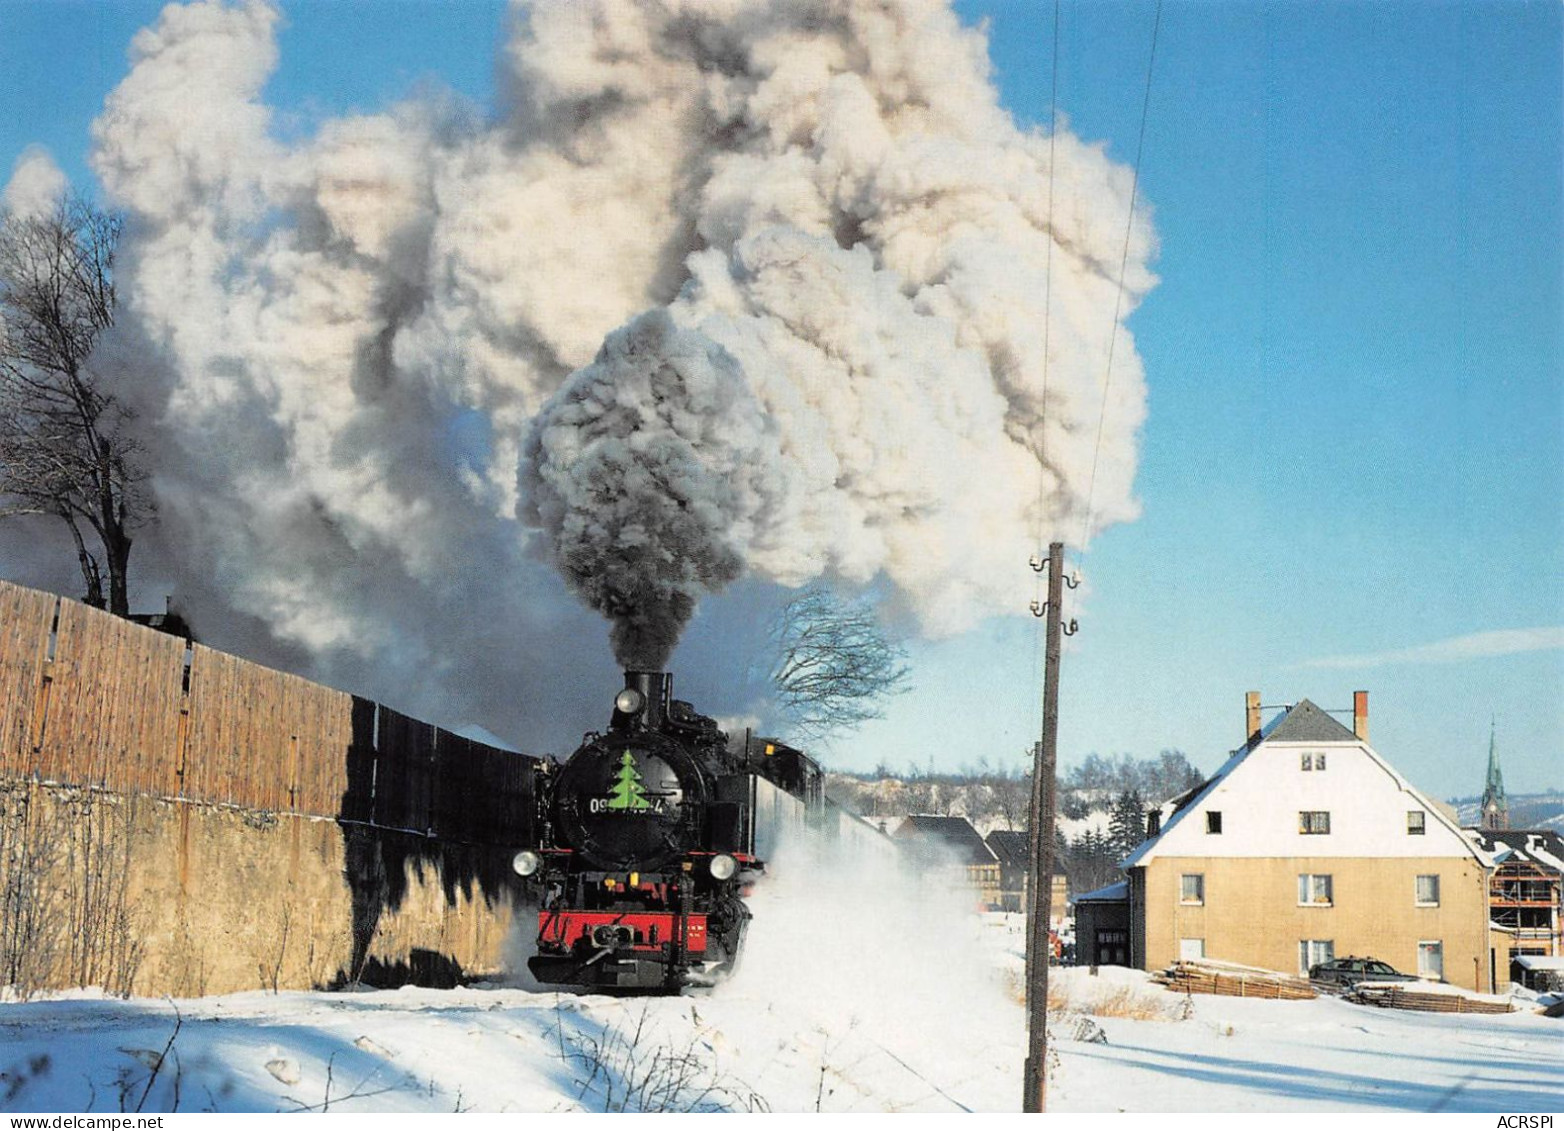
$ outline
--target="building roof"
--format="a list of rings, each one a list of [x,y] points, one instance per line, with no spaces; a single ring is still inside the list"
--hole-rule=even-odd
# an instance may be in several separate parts
[[[907,838],[939,845],[951,852],[960,864],[994,864],[998,858],[966,817],[916,814],[907,817],[896,829],[896,838]]]
[[[1019,867],[1024,870],[1030,867],[1030,838],[1028,833],[1022,831],[996,830],[991,832],[986,839],[987,844],[1002,865]]]
[[[1170,812],[1176,812],[1186,807],[1199,796],[1210,783],[1212,779],[1208,779],[1174,797],[1164,804],[1171,807]]]
[[[1077,905],[1084,902],[1095,903],[1128,901],[1128,881],[1120,881],[1105,887],[1077,896],[1074,901]]]
[[[1417,800],[1432,820],[1446,826],[1485,868],[1493,863],[1476,842],[1466,837],[1457,823],[1417,790],[1364,741],[1309,700],[1303,699],[1272,720],[1243,746],[1234,751],[1214,776],[1200,786],[1164,805],[1161,810],[1161,823],[1157,832],[1142,842],[1119,866],[1125,869],[1142,866],[1159,854],[1158,849],[1168,835],[1233,774],[1257,749],[1272,743],[1323,744],[1350,744],[1358,746],[1407,793]]]
[[[1564,956],[1522,955],[1516,955],[1512,957],[1512,962],[1518,964],[1524,969],[1533,970],[1557,970],[1564,971]]]
[[[1474,828],[1466,830],[1483,850],[1493,854],[1497,865],[1513,859],[1528,860],[1555,871],[1564,872],[1564,836],[1553,830],[1529,830]]]
[[[1281,742],[1358,742],[1357,736],[1348,728],[1307,699],[1303,699],[1284,714],[1263,736],[1265,740]]]

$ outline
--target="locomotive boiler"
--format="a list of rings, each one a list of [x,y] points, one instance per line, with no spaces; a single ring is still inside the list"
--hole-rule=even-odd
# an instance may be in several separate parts
[[[766,866],[757,850],[757,787],[784,791],[808,805],[820,803],[820,769],[800,751],[769,739],[732,743],[715,721],[673,697],[670,673],[630,671],[614,702],[607,731],[589,734],[564,764],[542,763],[538,785],[537,843],[516,853],[512,864],[519,875],[534,877],[541,891],[536,950],[528,965],[539,982],[619,989],[676,991],[686,985],[711,985],[734,968],[751,915],[742,898]]]

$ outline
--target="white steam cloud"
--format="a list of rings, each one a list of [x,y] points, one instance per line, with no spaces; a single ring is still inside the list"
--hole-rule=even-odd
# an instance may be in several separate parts
[[[68,189],[68,180],[45,148],[34,145],[26,148],[14,164],[11,176],[0,196],[0,208],[19,216],[34,216],[50,212]]]
[[[120,266],[121,326],[104,346],[133,376],[162,518],[156,551],[198,628],[214,623],[323,677],[415,707],[470,714],[501,733],[537,734],[538,705],[563,686],[602,686],[606,660],[560,578],[611,621],[620,663],[661,667],[700,598],[742,573],[787,586],[821,575],[887,588],[899,613],[927,633],[950,633],[1015,606],[1016,572],[1037,538],[1078,536],[1091,490],[1096,527],[1128,519],[1145,382],[1128,330],[1113,324],[1131,173],[1070,134],[1020,130],[996,101],[982,32],[962,27],[944,0],[619,0],[517,7],[503,59],[502,106],[487,116],[453,98],[422,96],[377,114],[330,120],[305,142],[279,141],[260,93],[277,61],[273,7],[211,1],[171,7],[132,43],[132,67],[95,124],[95,170],[128,221]],[[1138,214],[1129,246],[1125,312],[1151,287],[1152,229]],[[1111,335],[1118,335],[1108,401],[1101,391]],[[1100,413],[1105,413],[1094,491],[1089,486]]]

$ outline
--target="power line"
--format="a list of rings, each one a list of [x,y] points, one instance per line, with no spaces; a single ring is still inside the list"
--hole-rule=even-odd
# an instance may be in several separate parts
[[[1051,948],[1048,930],[1052,898],[1053,844],[1055,825],[1059,676],[1063,635],[1073,635],[1078,627],[1073,619],[1065,627],[1061,613],[1065,585],[1075,589],[1077,582],[1064,576],[1064,544],[1053,540],[1046,561],[1034,557],[1030,563],[1035,572],[1048,572],[1047,601],[1032,600],[1031,612],[1046,621],[1046,639],[1040,739],[1035,748],[1029,818],[1026,973],[1027,977],[1028,1053],[1024,1067],[1023,1110],[1030,1113],[1046,1111],[1047,1075],[1047,988]],[[1096,478],[1111,380],[1114,349],[1119,324],[1149,108],[1150,92],[1162,7],[1158,0],[1147,67],[1142,112],[1103,390],[1103,397],[1091,466],[1085,520],[1080,547],[1083,553],[1089,539],[1094,507]],[[1059,24],[1059,1],[1055,0],[1048,212],[1049,244],[1045,277],[1043,387],[1043,415],[1045,424],[1053,230],[1053,199]],[[1041,536],[1046,464],[1045,428],[1039,435],[1039,489],[1038,532]]]
[[[1152,78],[1162,10],[1162,0],[1157,1],[1147,68],[1141,120],[1132,180],[1132,188],[1119,273],[1115,310],[1110,329],[1110,337],[1102,400],[1089,480],[1087,508],[1080,547],[1083,553],[1089,541],[1094,510],[1095,486],[1113,369],[1113,361],[1121,314],[1128,255],[1138,194],[1138,185],[1148,120]]]

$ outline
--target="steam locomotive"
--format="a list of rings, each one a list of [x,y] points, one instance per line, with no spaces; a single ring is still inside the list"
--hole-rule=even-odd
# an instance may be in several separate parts
[[[605,733],[589,733],[565,763],[540,762],[535,792],[537,843],[514,854],[513,868],[541,887],[537,945],[528,965],[539,982],[631,990],[677,991],[686,985],[711,985],[734,969],[751,916],[743,897],[762,872],[778,812],[817,814],[824,810],[821,769],[802,752],[771,739],[731,742],[715,721],[672,697],[671,673],[628,671]]]

